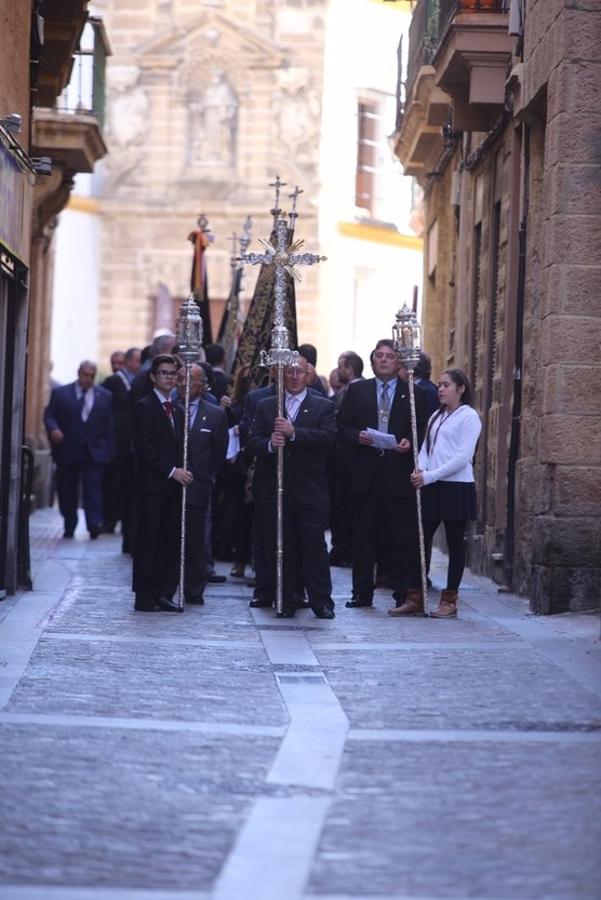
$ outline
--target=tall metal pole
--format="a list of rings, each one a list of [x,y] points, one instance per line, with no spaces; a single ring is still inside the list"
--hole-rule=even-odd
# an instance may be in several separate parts
[[[396,322],[392,329],[394,344],[400,359],[407,370],[408,376],[414,470],[417,471],[419,466],[418,455],[419,454],[415,397],[414,368],[419,362],[421,350],[421,328],[413,310],[406,305],[396,314]],[[421,489],[417,488],[416,493],[416,505],[420,561],[421,581],[424,603],[424,614],[427,615],[427,569],[421,498]]]
[[[202,346],[203,332],[202,320],[200,308],[191,294],[181,307],[176,326],[176,331],[178,354],[183,360],[185,365],[184,429],[182,467],[187,470],[188,458],[189,428],[190,384],[191,367],[199,361]],[[185,574],[186,511],[187,507],[187,488],[184,484],[182,491],[181,523],[180,536],[180,562],[178,604],[180,613],[184,611]]]
[[[251,253],[240,256],[242,263],[275,265],[274,300],[274,323],[271,334],[271,346],[269,352],[261,351],[261,365],[276,368],[276,408],[278,417],[282,417],[284,412],[284,367],[297,365],[299,352],[289,349],[289,333],[284,323],[286,291],[286,272],[300,282],[300,277],[294,267],[298,265],[312,265],[325,260],[325,257],[312,253],[290,253],[288,249],[288,223],[284,215],[278,217],[276,224],[276,246],[274,247],[265,239],[259,239],[266,249],[264,254]],[[279,616],[283,615],[283,557],[284,551],[283,524],[284,464],[283,447],[277,447],[276,515],[276,609]],[[279,189],[282,185],[278,177],[276,183],[278,194],[276,201],[276,209],[279,201]]]

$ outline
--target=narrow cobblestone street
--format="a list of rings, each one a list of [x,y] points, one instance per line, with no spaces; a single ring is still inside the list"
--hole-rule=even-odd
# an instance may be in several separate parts
[[[232,582],[209,589],[205,607],[187,608],[184,615],[134,613],[129,558],[121,556],[118,536],[61,541],[62,523],[55,511],[43,510],[32,517],[34,591],[0,603],[0,714],[1,780],[0,897],[10,900],[301,900],[399,900],[403,898],[598,898],[601,894],[601,790],[601,650],[598,615],[577,613],[542,619],[529,615],[526,601],[500,593],[486,580],[466,575],[458,621],[388,619],[389,595],[379,590],[374,610],[347,610],[350,570],[333,569],[337,619],[323,623],[304,610],[291,622],[248,607],[249,587]],[[443,557],[432,567],[435,588],[442,584]]]

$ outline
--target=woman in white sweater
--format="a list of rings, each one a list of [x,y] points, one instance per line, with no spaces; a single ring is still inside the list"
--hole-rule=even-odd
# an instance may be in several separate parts
[[[410,476],[413,488],[421,488],[425,543],[429,547],[439,524],[444,523],[449,553],[447,588],[443,590],[438,608],[430,614],[436,618],[452,618],[457,616],[457,594],[465,566],[465,534],[467,522],[476,518],[476,495],[472,462],[482,426],[478,414],[471,406],[471,387],[467,377],[460,369],[447,369],[442,373],[439,383],[440,409],[431,416],[419,455],[419,469]],[[414,602],[423,609],[422,590],[412,593]]]

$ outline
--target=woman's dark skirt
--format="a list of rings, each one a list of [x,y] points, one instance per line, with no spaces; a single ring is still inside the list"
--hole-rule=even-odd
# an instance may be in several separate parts
[[[474,483],[440,481],[424,487],[421,492],[423,518],[427,521],[469,521],[477,519],[476,489]]]

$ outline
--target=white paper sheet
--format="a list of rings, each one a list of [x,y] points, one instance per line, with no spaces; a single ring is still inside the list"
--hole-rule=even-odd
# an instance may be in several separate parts
[[[373,440],[372,446],[376,449],[391,450],[398,446],[397,440],[394,434],[382,432],[368,427],[366,430]]]

